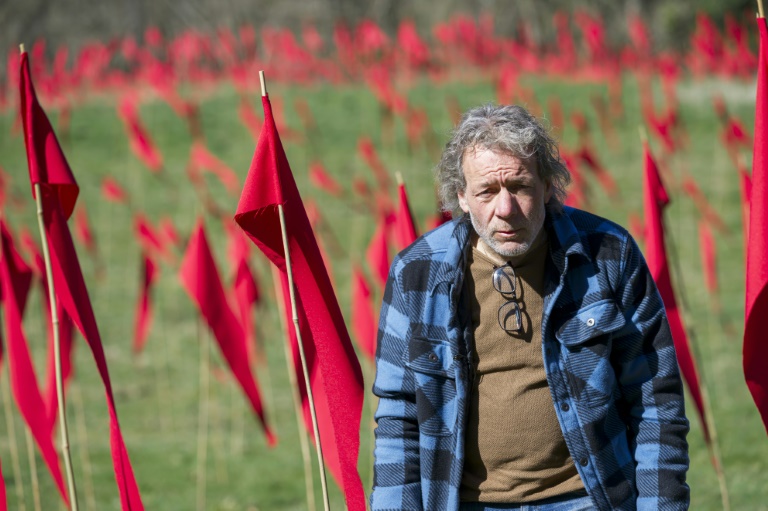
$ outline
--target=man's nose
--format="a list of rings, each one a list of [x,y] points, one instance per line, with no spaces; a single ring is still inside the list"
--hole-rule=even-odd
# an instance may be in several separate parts
[[[503,218],[507,218],[514,214],[517,209],[517,205],[515,196],[507,190],[502,189],[496,197],[496,216]]]

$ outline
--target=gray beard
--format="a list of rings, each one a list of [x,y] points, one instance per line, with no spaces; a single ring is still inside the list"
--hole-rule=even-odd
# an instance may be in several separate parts
[[[512,258],[521,256],[530,250],[533,240],[533,239],[518,243],[514,248],[508,249],[502,248],[500,243],[491,236],[489,232],[481,227],[477,222],[474,216],[470,212],[468,213],[472,225],[475,231],[483,242],[496,253],[503,258]]]

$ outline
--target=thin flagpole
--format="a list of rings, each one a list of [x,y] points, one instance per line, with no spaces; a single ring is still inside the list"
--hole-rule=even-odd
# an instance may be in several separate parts
[[[704,421],[710,435],[710,441],[707,446],[717,475],[721,497],[721,501],[724,511],[730,511],[730,499],[719,444],[719,439],[714,418],[713,410],[706,384],[707,380],[703,374],[703,362],[697,366],[700,383],[700,388],[704,410]],[[684,319],[684,328],[688,336],[694,339],[696,338],[695,332],[690,325],[694,323],[690,319],[689,309],[685,291],[682,271],[680,267],[679,253],[676,248],[676,243],[671,231],[664,229],[665,234],[668,234],[670,255],[674,265],[679,299],[678,306]],[[690,345],[694,361],[702,361],[702,357],[697,348],[697,343],[693,342]],[[643,143],[647,143],[647,136],[643,127],[640,126],[640,138]]]
[[[321,483],[324,501],[325,511],[330,511],[330,507],[324,461],[314,400],[300,328],[293,280],[291,260],[284,213],[283,205],[278,203],[278,208],[286,265],[292,313],[292,318],[297,339],[309,405],[318,457]],[[262,98],[267,96],[264,72],[259,70]]]
[[[292,366],[292,354],[289,348],[289,343],[283,343],[286,363],[292,394],[300,443],[304,464],[305,482],[308,510],[315,511],[316,509],[314,490],[314,483],[311,465],[310,454],[307,436],[304,427],[301,403],[296,375]],[[273,279],[273,283],[275,290],[279,318],[283,331],[287,331],[287,326],[284,321],[285,316],[283,292],[280,283],[280,277],[279,272],[275,266],[271,265]]]
[[[93,471],[90,459],[88,445],[87,441],[88,437],[87,429],[85,420],[84,405],[82,397],[82,393],[78,384],[74,382],[71,386],[71,394],[73,401],[78,440],[80,444],[80,462],[83,468],[85,499],[86,497],[86,508],[92,511],[97,510],[92,477]]]
[[[25,427],[25,436],[27,453],[30,472],[34,507],[35,511],[41,511],[40,493],[37,473],[37,469],[32,437],[29,429]]]
[[[64,459],[68,486],[69,499],[72,511],[78,511],[77,495],[71,456],[66,414],[66,407],[63,388],[60,335],[55,286],[47,237],[44,225],[41,187],[39,183],[35,183],[34,187],[37,210],[38,223],[41,237],[41,244],[43,253],[48,284],[49,299],[54,340],[55,373],[59,420],[61,436],[61,452]]]

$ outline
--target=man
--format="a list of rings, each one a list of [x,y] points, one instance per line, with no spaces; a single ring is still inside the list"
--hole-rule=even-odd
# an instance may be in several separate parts
[[[624,228],[594,215],[562,205],[571,176],[561,162],[557,146],[544,128],[522,107],[486,105],[467,111],[446,147],[436,173],[444,206],[464,214],[428,233],[398,255],[392,265],[383,300],[378,336],[377,372],[373,391],[378,397],[372,510],[459,510],[520,509],[544,511],[611,510],[682,510],[688,508],[686,421],[678,366],[663,304],[637,245]]]

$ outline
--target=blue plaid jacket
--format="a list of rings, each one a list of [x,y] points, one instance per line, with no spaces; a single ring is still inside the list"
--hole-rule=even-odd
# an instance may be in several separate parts
[[[687,510],[690,492],[685,480],[689,462],[686,435],[690,427],[684,413],[683,391],[673,344],[661,298],[636,243],[622,227],[592,214],[566,207],[562,213],[548,214],[545,223],[550,243],[542,322],[542,353],[549,387],[564,438],[584,485],[598,510]],[[458,510],[463,466],[465,426],[473,374],[471,317],[463,281],[470,242],[470,223],[465,215],[426,234],[397,256],[391,267],[383,299],[378,333],[377,370],[373,391],[381,399],[376,413],[374,484],[371,500],[371,510]]]

